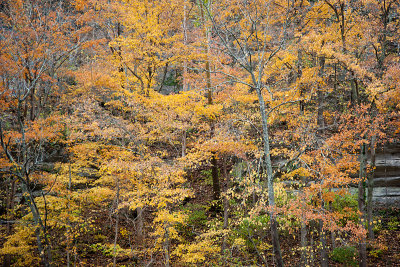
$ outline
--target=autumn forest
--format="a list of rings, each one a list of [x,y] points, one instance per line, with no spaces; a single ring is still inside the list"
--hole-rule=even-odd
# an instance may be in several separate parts
[[[0,261],[5,266],[371,266],[400,266],[400,1],[392,0],[1,0],[0,5]]]

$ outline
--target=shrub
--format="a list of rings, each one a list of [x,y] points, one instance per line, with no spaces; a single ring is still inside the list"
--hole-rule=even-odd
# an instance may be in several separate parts
[[[342,247],[338,247],[333,250],[330,254],[331,259],[346,266],[356,266],[358,265],[357,260],[357,250],[355,247],[349,246],[346,246]]]
[[[392,217],[392,219],[391,217],[387,225],[388,226],[388,230],[393,231],[398,230],[396,229],[400,226],[400,222],[399,222],[396,217]]]
[[[346,194],[342,196],[341,195],[337,195],[332,203],[332,206],[333,210],[341,213],[345,216],[340,221],[340,225],[345,226],[349,220],[350,221],[357,223],[359,219],[358,216],[358,204],[357,195]]]
[[[239,223],[234,231],[236,236],[240,239],[245,240],[245,246],[251,249],[254,249],[254,246],[259,246],[263,241],[267,232],[266,230],[269,228],[269,215],[260,215],[252,218],[247,218],[243,219],[243,221]]]
[[[191,238],[195,237],[194,231],[192,230],[196,229],[200,231],[201,228],[205,227],[208,221],[208,218],[206,214],[206,206],[201,205],[197,204],[192,204],[190,203],[183,207],[184,212],[188,215],[184,224],[179,224],[178,226],[178,230],[185,236],[189,238]]]

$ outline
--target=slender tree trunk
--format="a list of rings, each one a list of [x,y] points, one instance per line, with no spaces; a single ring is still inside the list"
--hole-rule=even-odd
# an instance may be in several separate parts
[[[218,170],[217,160],[214,154],[211,159],[212,168],[212,172],[213,190],[213,199],[217,201],[218,200],[220,199],[220,183],[219,179]]]
[[[30,101],[31,106],[30,115],[30,120],[33,121],[35,120],[35,100],[34,102],[35,98],[35,90],[34,86],[31,90]]]
[[[340,22],[341,38],[342,42],[342,49],[343,53],[346,53],[347,50],[346,45],[345,24],[346,26],[345,13],[345,2],[341,3],[340,4],[340,13],[336,11],[336,14],[340,15],[336,18],[341,21]]]
[[[302,61],[303,57],[302,56],[302,51],[300,48],[298,51],[297,72],[296,73],[297,79],[298,80],[301,78],[302,74],[302,70],[303,66]],[[304,114],[305,103],[304,100],[301,99],[299,102],[299,108],[300,114]],[[304,96],[304,89],[302,85],[300,85],[300,98],[303,98]]]
[[[271,230],[271,236],[274,250],[274,254],[276,259],[277,265],[279,267],[284,266],[280,247],[279,236],[275,214],[275,206],[274,189],[273,185],[274,183],[273,178],[272,165],[270,153],[269,132],[268,126],[267,115],[265,109],[265,104],[260,87],[255,87],[257,94],[259,103],[262,122],[263,134],[265,165],[267,173],[268,199]]]
[[[374,176],[374,170],[376,163],[376,153],[375,148],[376,138],[375,134],[372,138],[371,143],[371,164],[370,162],[371,167],[371,171],[368,176],[368,180],[367,182],[368,186],[367,203],[367,213],[368,231],[368,235],[371,240],[375,239],[374,238],[373,225],[373,208],[372,201],[374,185],[374,180],[373,182]]]
[[[121,46],[118,46],[117,51],[118,59],[117,59],[119,62],[118,70],[120,77],[120,84],[121,88],[125,88],[125,84],[126,80],[124,76],[125,72],[124,73],[124,68],[122,62],[122,50]],[[121,25],[118,21],[117,26],[117,37],[119,37],[122,33]]]
[[[386,57],[387,51],[387,41],[388,31],[387,29],[389,21],[388,15],[390,11],[391,5],[387,6],[386,5],[386,1],[382,1],[383,3],[383,7],[379,9],[383,12],[379,15],[381,15],[383,27],[382,33],[379,37],[381,49],[381,52],[379,56],[377,53],[377,57],[378,69],[381,71],[377,74],[380,79],[383,75],[384,71],[384,61]]]
[[[186,49],[187,45],[187,1],[185,0],[184,3],[184,11],[183,24],[183,28],[184,46]],[[185,58],[183,65],[183,79],[182,81],[183,91],[187,91],[189,86],[188,87],[187,76],[187,61]]]
[[[322,90],[321,86],[318,85],[317,98],[318,103],[317,106],[317,121],[318,131],[319,133],[323,133],[325,124],[324,119],[324,93]],[[318,63],[319,65],[319,69],[318,76],[322,78],[323,78],[324,74],[325,62],[325,57],[321,56]]]
[[[365,184],[364,177],[365,179],[366,157],[366,145],[362,143],[361,147],[360,160],[360,164],[359,179],[360,179],[358,187],[358,204],[359,210],[361,214],[360,223],[362,227],[364,227],[365,219]],[[366,241],[365,237],[362,237],[359,243],[359,266],[362,267],[366,267],[367,265]]]
[[[204,29],[204,34],[207,42],[205,51],[206,55],[205,69],[206,75],[206,83],[207,93],[208,105],[213,105],[213,91],[211,85],[211,71],[209,58],[210,48],[210,37],[209,30],[207,26],[204,11],[204,4],[199,2],[199,6],[201,15],[201,19],[203,23]],[[211,159],[211,165],[212,165],[211,169],[212,173],[213,189],[213,200],[220,200],[220,188],[218,170],[218,164],[217,159],[214,154]],[[214,120],[210,119],[210,137],[211,139],[214,135],[215,124]],[[203,0],[198,0],[201,1]]]
[[[165,260],[165,266],[168,267],[170,266],[170,254],[169,249],[170,245],[169,236],[169,229],[167,225],[165,228],[165,240],[164,244]]]
[[[35,233],[37,241],[38,251],[41,258],[43,266],[50,266],[51,262],[51,253],[49,241],[47,237],[45,221],[44,224],[42,219],[34,197],[32,191],[29,187],[30,183],[29,170],[29,159],[28,150],[25,137],[25,132],[24,119],[22,116],[23,106],[22,100],[18,100],[17,116],[19,131],[21,135],[20,142],[20,159],[21,163],[15,161],[4,141],[4,136],[2,122],[0,119],[0,144],[3,149],[6,156],[10,162],[18,166],[17,170],[15,174],[21,182],[21,188],[25,199],[31,211],[35,227]]]
[[[182,149],[181,156],[184,157],[185,157],[186,153],[186,148],[187,136],[187,132],[185,128],[182,133]]]
[[[225,187],[224,189],[225,193],[223,203],[224,215],[223,228],[224,230],[228,229],[229,209],[229,200],[227,195],[226,195],[230,187],[230,181],[227,170],[226,162],[227,161],[223,160],[223,172],[225,183]],[[222,254],[226,248],[226,238],[224,233],[224,235],[222,245]]]
[[[301,217],[300,236],[301,259],[301,266],[306,266],[308,262],[307,255],[307,227],[304,214],[304,210],[303,213]],[[304,176],[300,176],[302,187],[306,186],[306,177]],[[304,199],[302,204],[305,206]]]
[[[328,267],[328,257],[327,248],[326,235],[323,226],[323,221],[321,220],[319,220],[319,231],[321,247],[320,251],[321,253],[321,266],[324,267]]]
[[[324,109],[323,105],[324,106],[323,102],[324,100],[324,96],[323,92],[319,90],[317,93],[317,102],[318,100],[317,109],[317,118],[318,132],[323,133],[324,125],[324,113],[323,115]]]
[[[6,231],[7,235],[10,235],[12,230],[12,224],[8,221],[13,217],[12,212],[12,211],[14,207],[14,200],[16,189],[16,185],[15,187],[16,180],[11,177],[10,175],[8,183],[11,184],[11,188],[9,188],[9,193],[7,198],[7,202],[6,206],[7,210],[7,229]],[[3,267],[7,267],[11,266],[11,254],[5,254],[4,257]]]
[[[218,163],[217,159],[215,155],[213,155],[211,159],[212,169],[213,191],[213,199],[215,200],[219,200],[220,198],[220,184],[218,170]],[[209,40],[207,40],[207,50],[206,71],[206,77],[207,81],[208,97],[207,95],[208,101],[208,105],[212,105],[213,104],[213,100],[211,84],[211,73],[210,64],[208,59],[209,49]],[[210,137],[211,139],[214,135],[215,127],[215,123],[213,119],[210,119],[210,126],[211,130]],[[209,38],[207,33],[207,39]]]
[[[51,252],[49,242],[47,237],[45,225],[44,225],[32,193],[26,184],[23,181],[21,184],[22,191],[27,195],[25,198],[30,208],[33,218],[36,227],[35,232],[37,243],[39,254],[41,257],[43,266],[47,267],[51,266]]]
[[[158,92],[160,92],[160,94],[163,88],[164,84],[168,71],[168,64],[169,66],[168,61],[165,65],[163,74],[162,79],[160,83],[160,85],[158,89]]]
[[[143,218],[143,209],[140,207],[139,207],[135,210],[137,210],[136,224],[137,232],[137,236],[140,242],[142,242],[143,236],[143,225],[144,227]]]
[[[70,211],[71,211],[70,202],[70,198],[72,191],[71,193],[72,178],[71,163],[69,163],[69,179],[68,188],[69,194],[67,200],[68,218],[67,223],[69,228],[67,232],[67,267],[70,267],[70,246],[71,242],[70,239],[72,226],[70,221],[69,216],[71,216]]]
[[[116,190],[117,188],[116,196],[115,215],[116,215],[115,232],[114,242],[113,257],[113,267],[116,267],[117,250],[117,246],[119,227],[119,212],[118,208],[119,202],[120,189],[119,180],[116,176]]]
[[[310,239],[310,258],[309,260],[310,266],[317,266],[315,265],[315,261],[314,244],[314,235],[315,229],[314,231],[314,226],[313,224],[309,227],[311,228]]]
[[[307,264],[307,227],[303,220],[301,223],[301,226],[300,232],[301,237],[300,241],[301,251],[301,266],[306,266]]]
[[[22,163],[24,163],[19,166],[23,166],[20,171],[16,174],[21,182],[21,188],[24,195],[27,203],[31,211],[35,226],[35,233],[37,241],[38,251],[40,256],[42,260],[42,265],[46,267],[51,266],[52,257],[51,253],[50,244],[47,234],[46,223],[46,218],[44,222],[40,216],[40,212],[36,204],[35,198],[32,191],[29,186],[31,185],[29,173],[30,173],[28,166],[29,162],[27,145],[25,137],[25,127],[21,111],[22,111],[22,100],[19,100],[18,103],[17,115],[20,133],[22,137],[21,138],[21,145]],[[4,144],[3,137],[2,126],[0,121],[0,130],[1,144],[4,150],[8,153],[7,149]],[[10,161],[13,163],[18,163],[14,162],[9,156]]]
[[[359,98],[358,85],[357,81],[355,77],[353,77],[350,82],[351,88],[351,105],[354,106],[357,104],[359,104]],[[352,71],[352,76],[354,76],[354,74]]]
[[[331,239],[332,249],[335,249],[336,247],[336,240],[335,231],[331,230],[330,232],[331,236]],[[331,212],[333,211],[332,202],[329,203],[329,208]]]
[[[146,93],[146,97],[149,97],[150,95],[151,86],[152,82],[153,74],[153,70],[151,66],[149,65],[147,69],[148,75],[147,84]]]

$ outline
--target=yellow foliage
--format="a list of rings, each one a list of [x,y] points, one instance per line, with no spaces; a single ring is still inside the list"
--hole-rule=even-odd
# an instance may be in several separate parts
[[[290,179],[292,179],[296,177],[308,177],[312,176],[312,175],[309,170],[303,167],[300,167],[290,172],[285,174],[284,177]]]
[[[183,263],[190,264],[202,264],[206,266],[213,266],[213,258],[220,253],[220,247],[214,241],[206,239],[207,240],[200,240],[194,243],[186,244],[179,244],[172,254],[180,259]]]
[[[15,233],[8,237],[6,242],[5,242],[0,250],[0,255],[5,255],[10,254],[16,257],[16,266],[35,266],[40,264],[40,258],[36,256],[36,239],[34,235],[34,228],[26,226],[19,224],[14,228]]]

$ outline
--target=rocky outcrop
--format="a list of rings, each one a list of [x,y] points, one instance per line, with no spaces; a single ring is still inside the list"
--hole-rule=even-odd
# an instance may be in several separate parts
[[[373,201],[380,204],[396,205],[400,205],[400,143],[392,144],[385,146],[377,151],[376,158],[376,167],[374,175],[374,186]]]

